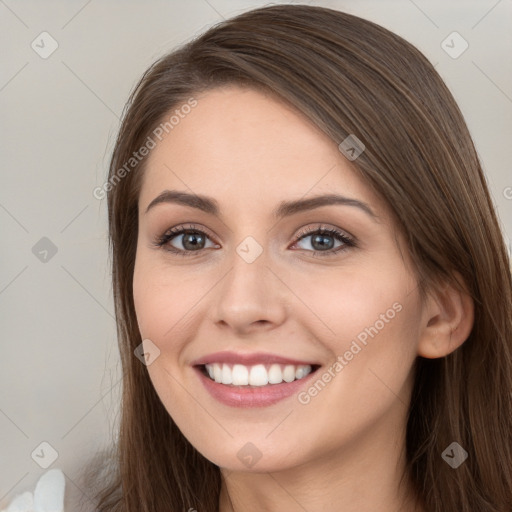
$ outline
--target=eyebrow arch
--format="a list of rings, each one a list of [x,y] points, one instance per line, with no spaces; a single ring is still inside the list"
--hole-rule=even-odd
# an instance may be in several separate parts
[[[329,205],[342,205],[356,207],[363,211],[375,221],[379,218],[367,204],[354,198],[350,198],[336,194],[329,194],[312,197],[307,199],[301,199],[281,202],[272,212],[274,218],[278,219],[301,212]],[[150,202],[145,212],[146,213],[158,204],[163,203],[176,203],[195,208],[213,215],[218,216],[220,209],[217,201],[211,197],[173,190],[165,190]]]

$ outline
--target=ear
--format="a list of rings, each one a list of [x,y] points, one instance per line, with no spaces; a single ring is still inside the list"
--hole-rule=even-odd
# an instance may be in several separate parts
[[[470,335],[474,322],[474,301],[463,284],[463,292],[450,283],[444,283],[428,295],[424,307],[420,329],[418,348],[418,355],[427,358],[441,358],[451,353],[464,343]],[[464,283],[459,273],[455,273],[458,283]]]

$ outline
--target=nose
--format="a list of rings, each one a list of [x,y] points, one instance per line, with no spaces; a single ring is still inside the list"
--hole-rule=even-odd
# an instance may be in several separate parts
[[[215,324],[224,329],[230,328],[234,334],[241,336],[253,332],[272,329],[282,324],[285,320],[290,299],[287,288],[270,267],[265,249],[254,261],[249,262],[235,252],[231,260],[231,268],[220,282],[214,299],[213,318]]]

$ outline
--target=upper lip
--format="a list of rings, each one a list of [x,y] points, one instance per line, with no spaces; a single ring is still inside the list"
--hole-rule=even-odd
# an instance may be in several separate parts
[[[257,352],[255,353],[238,353],[230,351],[219,351],[194,360],[191,364],[193,366],[198,366],[207,364],[220,363],[243,364],[241,365],[249,366],[259,364],[268,364],[309,365],[316,365],[310,361],[303,361],[268,353]]]

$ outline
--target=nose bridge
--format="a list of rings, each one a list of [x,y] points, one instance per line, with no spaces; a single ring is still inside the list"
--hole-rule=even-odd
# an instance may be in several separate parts
[[[223,297],[235,301],[241,301],[240,307],[245,304],[262,302],[263,297],[268,295],[269,278],[270,271],[268,267],[270,260],[268,249],[259,244],[253,237],[247,237],[235,247],[233,252],[230,257],[230,269],[223,287]]]
[[[229,270],[219,288],[219,292],[216,296],[215,317],[217,322],[221,321],[237,329],[242,330],[256,323],[269,322],[273,324],[277,324],[283,321],[285,312],[282,285],[275,277],[270,269],[272,265],[270,252],[252,236],[246,236],[235,248],[229,259]]]

